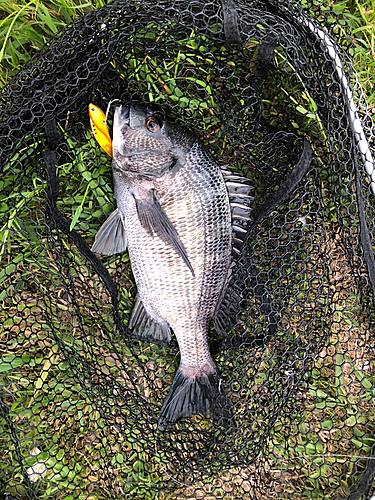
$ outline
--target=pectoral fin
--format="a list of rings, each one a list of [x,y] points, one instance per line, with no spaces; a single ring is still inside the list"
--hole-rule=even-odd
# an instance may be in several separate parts
[[[179,237],[178,233],[170,220],[159,203],[155,196],[154,190],[151,190],[147,198],[140,200],[135,197],[136,205],[139,219],[142,226],[152,237],[155,234],[168,245],[173,247],[173,248],[182,258],[194,276],[194,271],[190,263],[184,246]]]
[[[127,241],[125,229],[118,209],[116,209],[108,218],[100,228],[96,235],[94,244],[91,250],[96,253],[104,255],[111,255],[122,252],[127,248]]]

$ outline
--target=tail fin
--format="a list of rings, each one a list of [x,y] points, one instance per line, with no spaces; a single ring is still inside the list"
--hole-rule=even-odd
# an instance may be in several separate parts
[[[162,431],[167,429],[169,424],[177,422],[178,420],[200,414],[204,416],[209,412],[212,420],[216,421],[221,419],[221,423],[225,425],[229,425],[233,423],[233,417],[231,408],[231,404],[222,387],[217,372],[207,375],[205,374],[200,377],[185,377],[182,372],[180,366],[175,377],[174,381],[161,410],[158,422],[158,429]]]

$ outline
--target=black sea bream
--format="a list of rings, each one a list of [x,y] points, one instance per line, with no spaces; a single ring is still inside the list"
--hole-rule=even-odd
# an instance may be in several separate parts
[[[129,326],[140,336],[170,341],[170,327],[177,338],[181,356],[180,365],[159,417],[159,429],[163,430],[171,423],[193,415],[209,413],[214,420],[231,420],[231,405],[224,393],[217,368],[210,354],[208,338],[209,324],[213,316],[228,277],[231,260],[233,238],[232,213],[236,208],[241,212],[237,219],[247,220],[249,209],[238,202],[252,200],[248,195],[250,187],[243,184],[243,179],[231,176],[229,171],[222,172],[213,158],[196,137],[182,127],[170,123],[160,115],[138,105],[126,105],[115,108],[113,131],[113,174],[118,207],[100,229],[96,237],[93,252],[111,254],[128,249],[138,291]],[[244,232],[240,226],[236,232]]]

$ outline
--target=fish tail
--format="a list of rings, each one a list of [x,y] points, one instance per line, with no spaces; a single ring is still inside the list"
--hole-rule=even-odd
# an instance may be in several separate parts
[[[223,388],[217,371],[209,374],[205,373],[193,376],[185,376],[180,365],[170,390],[167,396],[160,413],[158,423],[158,429],[162,431],[167,429],[169,425],[183,419],[199,414],[205,416],[209,414],[212,420],[220,423],[226,426],[233,424],[233,416],[231,408],[231,403],[225,393]]]

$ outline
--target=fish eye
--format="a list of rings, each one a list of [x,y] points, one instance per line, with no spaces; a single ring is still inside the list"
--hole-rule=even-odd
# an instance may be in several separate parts
[[[156,117],[152,116],[147,118],[145,123],[146,127],[149,131],[153,133],[157,133],[161,128],[161,124],[159,120]]]

